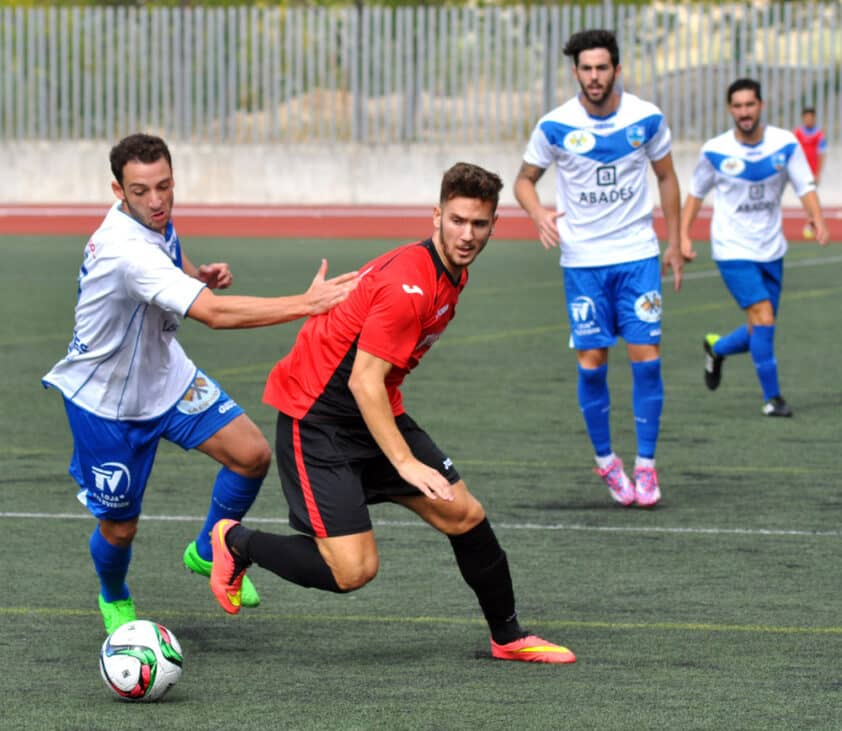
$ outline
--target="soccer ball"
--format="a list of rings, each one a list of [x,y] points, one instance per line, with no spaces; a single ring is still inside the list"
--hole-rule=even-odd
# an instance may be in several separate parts
[[[181,676],[183,659],[180,644],[174,634],[161,624],[145,620],[135,620],[121,626],[108,636],[101,648],[99,661],[100,671],[104,681],[111,691],[124,700],[137,701],[154,701],[162,698]]]

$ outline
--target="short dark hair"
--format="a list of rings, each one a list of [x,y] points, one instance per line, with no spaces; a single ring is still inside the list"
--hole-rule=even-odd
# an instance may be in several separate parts
[[[762,101],[762,97],[761,84],[756,80],[748,78],[739,78],[730,84],[727,91],[727,102],[730,104],[734,93],[745,90],[755,91],[754,92],[758,101]]]
[[[442,178],[439,201],[441,205],[456,197],[472,198],[492,202],[495,212],[499,201],[499,194],[504,184],[499,176],[476,165],[460,161],[447,170]]]
[[[804,107],[801,112],[802,116],[806,114],[811,114],[815,115],[816,111],[814,107]]]
[[[172,164],[171,154],[164,140],[156,136],[140,133],[136,133],[123,138],[110,150],[110,164],[113,175],[121,187],[123,183],[123,171],[126,164],[131,161],[136,161],[144,163],[153,163],[164,157],[171,168]]]
[[[604,49],[609,52],[613,67],[619,65],[619,49],[615,33],[609,30],[601,29],[592,29],[578,32],[570,36],[563,50],[564,55],[573,58],[574,65],[578,66],[579,56],[581,52],[594,49]]]

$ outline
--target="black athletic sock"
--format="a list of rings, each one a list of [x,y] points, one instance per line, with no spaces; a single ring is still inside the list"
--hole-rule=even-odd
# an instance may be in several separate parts
[[[233,526],[226,535],[226,542],[234,555],[245,561],[247,565],[253,562],[287,580],[304,587],[313,588],[339,593],[346,593],[338,585],[329,567],[321,555],[313,538],[305,535],[294,535],[286,536],[248,529],[242,526]]]
[[[488,520],[484,520],[465,534],[449,537],[461,574],[476,595],[495,642],[503,644],[525,637],[527,633],[519,624],[516,612],[513,588],[507,558]]]

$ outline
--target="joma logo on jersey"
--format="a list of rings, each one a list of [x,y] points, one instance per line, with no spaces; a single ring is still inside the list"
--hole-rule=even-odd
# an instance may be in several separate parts
[[[413,285],[403,284],[402,287],[403,291],[408,294],[414,294],[423,295],[424,293],[421,287],[417,285]]]
[[[125,476],[124,492],[128,490],[130,486],[131,480],[130,474],[126,466],[121,463],[115,462],[108,462],[98,466],[92,467],[96,489],[102,492],[107,490],[112,494],[116,494],[122,480],[123,476]]]
[[[568,133],[564,138],[562,143],[565,149],[576,154],[584,154],[592,150],[596,144],[596,139],[593,134],[585,130],[575,130]]]

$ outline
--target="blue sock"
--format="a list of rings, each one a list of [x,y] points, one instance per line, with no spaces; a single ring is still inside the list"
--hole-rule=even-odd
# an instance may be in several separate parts
[[[638,449],[638,456],[647,459],[654,459],[664,398],[664,390],[661,372],[661,359],[640,362],[631,362],[632,378],[632,398]]]
[[[132,554],[131,545],[125,548],[112,545],[105,538],[97,525],[92,534],[89,542],[89,546],[95,569],[101,583],[101,593],[105,601],[110,602],[126,599],[130,596],[129,588],[125,582]]]
[[[587,431],[597,456],[606,456],[611,454],[610,419],[610,396],[607,381],[607,372],[608,368],[607,364],[594,369],[586,369],[578,365],[578,399],[585,423]]]
[[[714,353],[719,356],[728,356],[749,351],[750,335],[747,325],[742,325],[730,333],[721,337],[713,346]]]
[[[206,560],[211,560],[212,556],[211,543],[211,532],[214,524],[219,520],[226,518],[237,520],[241,520],[253,503],[265,478],[248,478],[240,475],[223,466],[219,471],[213,488],[209,510],[204,524],[196,539],[197,549],[200,556]]]
[[[765,400],[767,400],[780,395],[777,367],[777,363],[774,353],[774,340],[775,326],[765,326],[755,325],[752,330],[750,342],[751,355]]]

